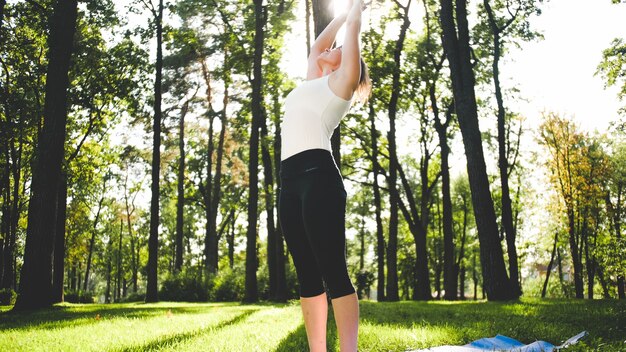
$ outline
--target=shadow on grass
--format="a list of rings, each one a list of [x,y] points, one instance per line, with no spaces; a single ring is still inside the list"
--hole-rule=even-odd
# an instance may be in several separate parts
[[[272,351],[275,352],[309,351],[309,348],[305,326],[303,322],[298,328],[282,339],[277,347]],[[327,351],[332,352],[338,351],[334,342],[337,341],[337,332],[332,311],[329,311],[327,323]]]
[[[140,303],[122,304],[103,305],[99,304],[89,305],[55,306],[41,310],[20,312],[6,312],[0,313],[0,330],[11,329],[36,329],[59,328],[97,323],[99,319],[132,318],[145,318],[162,316],[170,312],[174,314],[205,314],[211,309],[222,305],[182,306],[175,304],[151,305]],[[227,307],[238,307],[239,303],[223,304]]]
[[[195,338],[207,333],[213,332],[231,325],[238,324],[252,314],[258,311],[260,309],[251,309],[229,320],[218,323],[218,324],[195,330],[167,336],[156,339],[147,343],[114,350],[112,351],[120,352],[143,351],[150,351],[159,350],[165,347],[171,347],[175,345]]]

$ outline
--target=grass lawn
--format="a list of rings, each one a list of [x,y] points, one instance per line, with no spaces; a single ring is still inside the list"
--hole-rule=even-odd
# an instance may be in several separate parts
[[[307,341],[298,300],[287,304],[191,303],[162,302],[155,304],[134,303],[101,305],[64,304],[42,311],[19,314],[8,313],[9,306],[0,307],[0,351],[238,351],[308,351]],[[540,339],[557,344],[585,329],[591,335],[570,351],[626,351],[626,301],[548,300],[524,299],[513,303],[465,302],[384,302],[360,301],[359,351],[402,351],[446,344],[464,344],[479,338],[503,334],[527,343]],[[329,310],[328,339],[328,351],[339,351],[339,345],[331,309]]]

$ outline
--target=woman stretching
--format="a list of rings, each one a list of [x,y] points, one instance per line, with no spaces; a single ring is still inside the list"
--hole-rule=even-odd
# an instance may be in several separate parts
[[[285,102],[285,112],[281,127],[282,131],[281,168],[281,189],[279,203],[279,218],[286,242],[294,262],[299,283],[301,306],[309,345],[311,352],[326,351],[327,298],[324,282],[330,295],[339,337],[341,352],[357,351],[357,343],[359,312],[358,300],[347,270],[345,236],[345,221],[346,193],[341,175],[331,153],[330,137],[342,118],[346,115],[352,103],[353,95],[363,102],[369,94],[370,85],[366,67],[360,55],[360,40],[361,13],[365,7],[361,0],[355,0],[347,14],[336,17],[317,38],[311,49],[308,61],[307,80],[289,93]],[[337,31],[346,22],[346,32],[343,46],[331,50]]]

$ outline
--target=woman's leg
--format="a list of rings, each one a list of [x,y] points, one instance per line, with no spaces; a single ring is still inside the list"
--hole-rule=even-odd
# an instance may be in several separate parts
[[[326,336],[328,305],[321,274],[318,269],[317,263],[305,232],[300,201],[297,196],[284,190],[280,193],[279,206],[279,214],[281,227],[298,276],[300,300],[310,350],[314,352],[326,351]]]
[[[325,292],[320,295],[313,297],[301,297],[300,300],[309,346],[311,352],[326,352],[326,339],[327,317],[328,309],[326,293]]]
[[[357,352],[359,309],[357,294],[353,293],[348,295],[333,299],[332,300],[332,305],[340,343],[340,352]]]
[[[357,342],[359,311],[358,302],[347,268],[346,257],[345,218],[346,194],[339,173],[327,173],[320,176],[304,196],[302,207],[305,229],[314,254],[317,260],[321,274],[328,287],[331,296],[340,343],[340,352],[353,352],[357,350]]]

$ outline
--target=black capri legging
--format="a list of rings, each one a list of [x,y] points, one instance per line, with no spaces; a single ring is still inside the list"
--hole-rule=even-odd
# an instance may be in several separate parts
[[[279,216],[282,230],[289,250],[293,259],[299,283],[301,297],[312,297],[325,293],[324,280],[332,299],[351,294],[355,291],[348,274],[346,261],[345,222],[346,193],[340,173],[330,152],[323,149],[312,149],[301,152],[286,159],[281,162],[281,189],[279,201]]]

